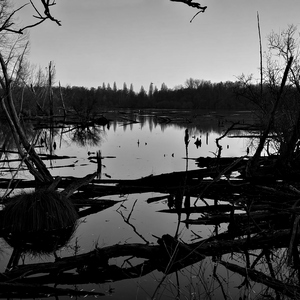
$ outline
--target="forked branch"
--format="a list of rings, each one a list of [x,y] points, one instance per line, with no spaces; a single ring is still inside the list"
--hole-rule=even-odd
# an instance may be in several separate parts
[[[50,20],[56,23],[57,23],[57,25],[61,26],[61,21],[53,17],[50,10],[51,6],[57,5],[56,4],[55,0],[40,0],[44,10],[42,14],[39,10],[33,2],[34,1],[30,0],[30,3],[36,13],[37,14],[32,16],[37,19],[38,19],[38,21],[18,29],[13,28],[14,24],[12,20],[14,16],[18,11],[22,10],[25,6],[29,5],[29,3],[27,3],[14,10],[7,18],[4,23],[0,26],[0,32],[2,31],[6,31],[19,34],[23,34],[26,29],[35,27],[47,20]]]

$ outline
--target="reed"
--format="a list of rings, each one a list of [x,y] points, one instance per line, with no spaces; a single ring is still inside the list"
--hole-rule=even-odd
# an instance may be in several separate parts
[[[64,246],[71,238],[77,226],[78,215],[72,203],[57,192],[53,191],[34,191],[36,192],[22,194],[11,199],[6,205],[3,211],[3,217],[1,221],[3,237],[10,246],[20,248],[22,252],[29,252],[33,254],[43,254],[50,253]]]

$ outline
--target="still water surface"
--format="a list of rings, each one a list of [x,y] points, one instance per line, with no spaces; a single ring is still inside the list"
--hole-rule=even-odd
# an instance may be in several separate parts
[[[52,153],[60,156],[66,155],[72,158],[61,160],[52,160],[49,165],[52,176],[68,176],[81,177],[96,171],[97,165],[90,161],[89,157],[100,150],[103,157],[102,179],[134,179],[146,176],[186,170],[186,151],[184,141],[185,128],[189,129],[190,141],[188,148],[188,170],[198,169],[194,159],[201,157],[214,157],[217,152],[216,138],[220,137],[227,127],[212,118],[210,128],[198,126],[183,122],[179,125],[174,123],[162,124],[153,121],[152,117],[136,115],[136,123],[127,125],[124,121],[116,122],[108,128],[97,127],[97,139],[88,139],[83,143],[77,141],[73,130],[65,133],[58,132],[54,139],[57,147]],[[146,199],[162,195],[155,193],[141,193],[143,194],[115,195],[102,198],[122,201],[113,207],[87,217],[80,224],[73,238],[70,242],[70,246],[79,245],[79,253],[91,251],[97,245],[101,247],[121,243],[144,243],[142,237],[151,243],[156,243],[156,237],[160,237],[164,234],[174,235],[178,224],[178,215],[160,213],[156,211],[167,208],[166,201],[160,201],[148,204]],[[178,293],[174,281],[180,281],[182,299],[218,299],[221,290],[214,288],[219,285],[212,280],[211,273],[212,264],[209,260],[205,260],[200,263],[189,267],[182,271],[179,280],[174,274],[166,277],[164,283],[158,290],[159,282],[163,277],[163,273],[155,272],[150,275],[137,279],[98,285],[91,284],[82,288],[86,290],[93,290],[108,294],[108,299],[172,299]],[[238,156],[245,155],[250,142],[243,138],[233,138],[226,136],[220,142],[223,148],[222,156]],[[204,238],[212,234],[214,228],[210,226],[191,226],[189,229],[182,223],[179,231],[181,240],[188,242],[200,236]],[[1,259],[1,270],[5,268],[11,249],[3,242],[4,252]],[[57,253],[63,256],[68,256],[73,251],[69,246]],[[235,276],[223,274],[227,279],[236,285],[240,284]],[[123,221],[130,213],[134,206],[130,221],[133,227]],[[50,152],[45,146],[36,150],[41,153]],[[38,259],[26,256],[25,261],[29,263]],[[37,260],[53,261],[53,257],[42,257]],[[201,147],[194,144],[197,138],[201,140]],[[228,290],[228,294],[234,297],[234,291]],[[236,131],[230,134],[244,134]],[[134,233],[133,225],[139,234]],[[115,264],[122,263],[116,259]]]

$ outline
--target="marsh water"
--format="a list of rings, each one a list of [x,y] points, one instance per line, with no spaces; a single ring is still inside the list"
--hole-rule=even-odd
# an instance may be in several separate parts
[[[112,120],[108,126],[99,126],[81,129],[70,125],[55,129],[51,134],[48,128],[40,128],[34,132],[39,138],[36,149],[37,153],[57,155],[60,159],[45,160],[52,176],[65,176],[82,177],[98,170],[93,158],[100,149],[102,158],[101,178],[108,180],[136,179],[147,176],[180,171],[198,169],[196,159],[200,157],[215,157],[217,152],[216,138],[221,136],[234,119],[244,123],[247,114],[243,112],[220,114],[205,112],[187,116],[169,115],[165,116],[164,112],[137,111],[120,113],[118,119]],[[100,198],[119,201],[115,205],[102,211],[87,216],[81,220],[73,237],[68,244],[57,252],[58,256],[66,256],[83,253],[93,250],[96,246],[101,247],[118,244],[143,243],[155,244],[158,238],[165,234],[174,235],[178,227],[180,241],[189,242],[208,237],[215,231],[215,227],[203,225],[187,226],[179,220],[176,214],[163,213],[158,211],[168,208],[166,200],[159,201],[147,201],[164,195],[148,191],[147,193],[110,195]],[[157,270],[143,277],[99,284],[79,285],[73,288],[104,293],[103,299],[176,299],[220,299],[222,294],[219,282],[213,275],[215,264],[212,260],[206,259],[167,276]],[[237,157],[246,155],[248,149],[251,153],[250,139],[239,137],[246,133],[240,130],[230,131],[220,142],[222,146],[222,157]],[[236,288],[243,282],[242,278],[219,267],[220,278],[226,287],[226,293],[235,300],[244,295],[243,289]],[[12,250],[2,239],[1,244],[1,273],[5,269]],[[21,263],[55,261],[52,255],[35,257],[30,255],[23,255]],[[9,177],[8,168],[14,169],[18,164],[13,162],[8,165],[2,162],[2,177]],[[30,179],[31,175],[25,170],[19,169],[16,176],[20,178]],[[118,265],[134,263],[126,258],[110,262]],[[186,129],[188,129],[190,140],[187,154],[184,139]],[[254,295],[260,292],[261,286],[254,285],[249,293]],[[218,230],[222,232],[226,227],[219,226]],[[12,159],[17,154],[10,154],[8,158]],[[201,142],[196,145],[197,138]]]

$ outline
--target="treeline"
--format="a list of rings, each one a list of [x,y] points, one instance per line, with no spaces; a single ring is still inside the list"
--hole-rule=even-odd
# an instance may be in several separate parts
[[[131,83],[129,89],[125,83],[121,89],[117,88],[116,82],[112,86],[103,84],[97,88],[90,88],[73,86],[48,88],[39,86],[23,88],[15,88],[14,91],[16,103],[20,112],[24,114],[36,115],[47,114],[52,111],[55,114],[60,114],[64,111],[73,111],[84,116],[96,113],[107,108],[136,108],[141,109],[146,108],[179,109],[188,109],[235,110],[250,109],[251,103],[245,99],[238,97],[239,82],[229,82],[212,83],[209,81],[189,79],[183,85],[170,90],[164,83],[159,89],[151,84],[147,92],[142,86],[139,92],[135,92]]]

